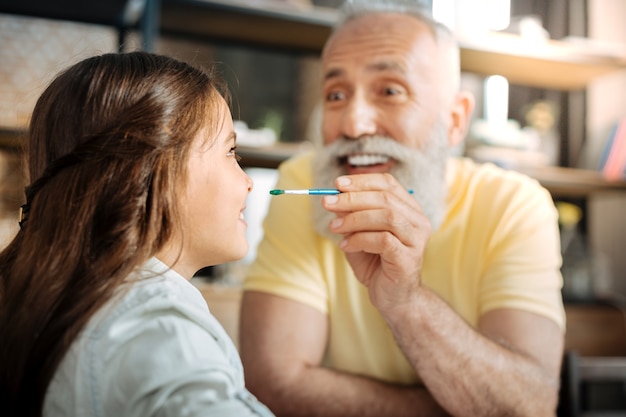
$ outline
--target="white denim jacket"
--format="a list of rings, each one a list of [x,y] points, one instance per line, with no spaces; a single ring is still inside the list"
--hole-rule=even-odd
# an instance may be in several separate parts
[[[248,416],[272,416],[271,412],[245,389],[242,365],[236,348],[223,328],[211,314],[200,292],[188,281],[154,257],[140,271],[141,280],[109,302],[97,312],[70,348],[56,372],[48,388],[44,402],[44,417],[96,417],[113,416],[117,417]]]

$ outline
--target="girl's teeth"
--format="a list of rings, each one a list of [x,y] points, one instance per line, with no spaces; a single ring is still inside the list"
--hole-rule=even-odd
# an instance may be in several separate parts
[[[358,155],[352,155],[348,157],[348,163],[353,166],[365,166],[381,164],[388,163],[389,157],[381,155],[371,154],[360,154]]]

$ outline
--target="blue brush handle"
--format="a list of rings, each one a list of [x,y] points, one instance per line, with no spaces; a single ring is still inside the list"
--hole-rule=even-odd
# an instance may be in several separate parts
[[[336,189],[320,188],[316,188],[318,189],[309,189],[309,194],[312,195],[334,195],[339,194],[342,192]]]

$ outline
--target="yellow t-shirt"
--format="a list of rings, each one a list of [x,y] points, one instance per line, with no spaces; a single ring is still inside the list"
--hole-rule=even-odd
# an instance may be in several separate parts
[[[561,260],[557,213],[550,195],[534,180],[517,173],[500,169],[490,164],[478,165],[468,159],[450,159],[447,169],[448,197],[446,219],[427,244],[422,274],[423,283],[445,300],[462,318],[475,327],[481,314],[497,308],[514,308],[546,316],[564,328],[565,318],[561,295],[562,277],[560,273]],[[280,197],[272,199],[264,225],[264,236],[244,284],[244,289],[267,292],[306,304],[329,316],[329,342],[324,362],[325,366],[397,383],[416,384],[419,379],[396,344],[390,330],[376,309],[371,305],[366,288],[358,282],[344,256],[334,243],[316,233],[311,222],[311,204],[321,204],[319,197]],[[309,152],[281,164],[277,188],[312,188],[311,156]]]

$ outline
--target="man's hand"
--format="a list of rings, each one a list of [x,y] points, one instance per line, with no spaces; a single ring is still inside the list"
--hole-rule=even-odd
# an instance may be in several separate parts
[[[331,231],[345,235],[340,247],[344,252],[357,278],[368,288],[371,300],[383,315],[388,309],[411,302],[412,298],[420,284],[420,277],[425,246],[431,234],[430,222],[424,215],[419,204],[392,175],[382,174],[364,174],[338,177],[335,185],[344,193],[334,196],[324,196],[323,204],[326,209],[337,214],[337,218],[332,221],[329,226]]]

